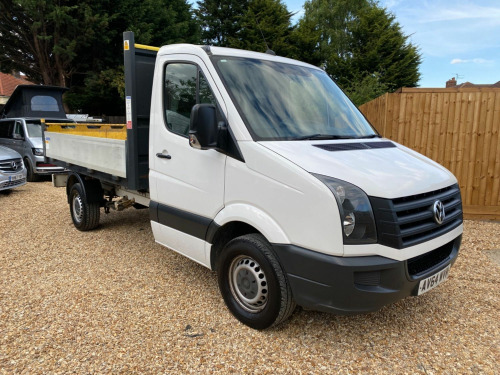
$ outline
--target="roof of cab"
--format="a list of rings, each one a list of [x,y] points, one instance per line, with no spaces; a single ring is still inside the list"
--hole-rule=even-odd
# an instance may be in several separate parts
[[[289,64],[302,66],[320,70],[320,68],[300,61],[265,53],[243,50],[224,47],[206,46],[187,44],[172,44],[161,47],[157,55],[182,54],[191,54],[200,56],[209,55],[235,57],[264,60],[273,61]]]

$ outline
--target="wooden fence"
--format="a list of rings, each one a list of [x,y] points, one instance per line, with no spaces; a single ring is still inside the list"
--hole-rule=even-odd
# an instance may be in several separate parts
[[[452,171],[458,179],[462,195],[465,218],[500,220],[500,88],[448,88],[444,89],[404,88],[392,94],[386,94],[361,106],[360,110],[382,135],[425,155]]]

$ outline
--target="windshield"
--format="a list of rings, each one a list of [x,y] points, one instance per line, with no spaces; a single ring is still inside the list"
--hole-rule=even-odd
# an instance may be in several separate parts
[[[42,137],[42,128],[40,123],[26,123],[26,125],[29,137],[31,138],[36,137]]]
[[[378,137],[377,133],[345,95],[328,76],[325,72],[317,69],[288,64],[255,59],[231,57],[214,57],[214,61],[223,81],[252,135],[259,140],[289,140],[312,139],[359,138]]]

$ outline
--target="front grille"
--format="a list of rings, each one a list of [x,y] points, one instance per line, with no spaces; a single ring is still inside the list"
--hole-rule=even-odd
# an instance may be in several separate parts
[[[17,159],[12,159],[4,160],[0,161],[0,171],[4,172],[9,173],[17,172],[23,168],[23,166],[22,162],[20,158],[15,158]]]
[[[419,244],[440,236],[459,226],[462,222],[462,205],[459,188],[456,184],[449,187],[426,193],[401,198],[389,199],[370,197],[377,225],[378,243],[399,249]],[[434,218],[433,206],[438,199],[444,204],[445,212],[445,218],[442,224],[438,224]]]
[[[449,257],[453,250],[454,241],[452,241],[432,251],[422,255],[412,258],[407,261],[408,273],[412,276],[417,276],[424,273],[433,268],[444,262],[449,260]]]

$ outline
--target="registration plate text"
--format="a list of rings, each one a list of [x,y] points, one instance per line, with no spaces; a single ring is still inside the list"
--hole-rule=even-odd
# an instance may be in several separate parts
[[[420,281],[418,291],[418,295],[420,295],[434,288],[445,281],[448,277],[451,265],[448,265],[446,268],[435,274],[427,278]]]
[[[9,176],[9,181],[11,182],[15,181],[20,180],[24,177],[22,176],[24,175],[21,174],[17,175]]]

